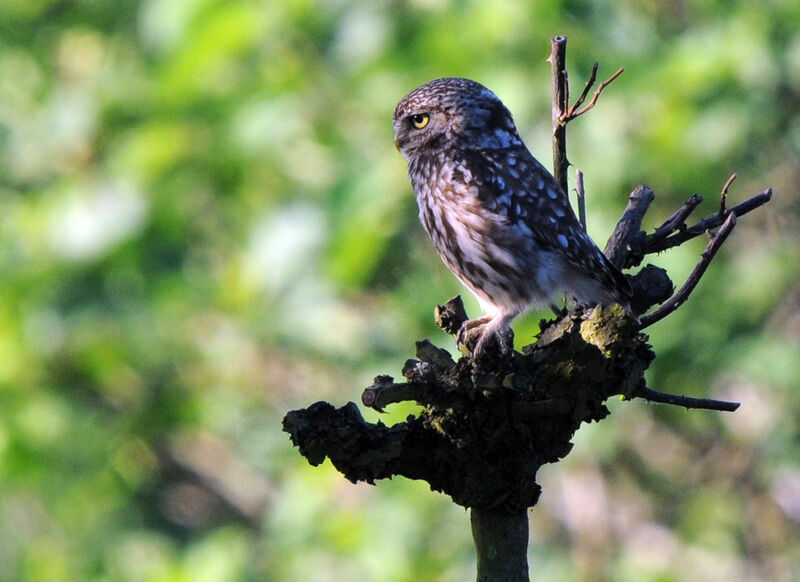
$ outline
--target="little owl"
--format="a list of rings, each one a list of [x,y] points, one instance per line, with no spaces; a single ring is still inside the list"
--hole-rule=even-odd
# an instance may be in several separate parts
[[[489,343],[496,343],[503,353],[511,350],[511,320],[533,305],[546,305],[564,292],[589,305],[619,303],[629,311],[630,285],[586,234],[554,177],[533,157],[520,138],[508,109],[493,92],[476,82],[461,78],[442,78],[427,83],[409,93],[395,108],[393,119],[396,146],[408,161],[408,173],[419,205],[421,221],[443,262],[476,296],[487,315],[463,325],[458,337],[464,341],[467,330],[475,329],[480,335],[472,353],[480,354]]]

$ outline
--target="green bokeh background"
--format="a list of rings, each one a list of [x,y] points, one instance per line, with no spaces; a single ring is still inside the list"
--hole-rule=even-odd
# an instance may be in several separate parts
[[[374,486],[349,484],[329,466],[308,467],[279,428],[284,412],[324,398],[338,404],[357,399],[376,373],[397,374],[419,338],[454,347],[432,323],[432,306],[464,290],[440,263],[419,224],[403,161],[392,145],[391,109],[406,92],[436,76],[474,77],[494,90],[513,111],[525,142],[550,165],[549,37],[566,34],[574,95],[597,59],[602,77],[626,67],[592,113],[570,125],[570,158],[586,175],[590,234],[603,243],[635,185],[646,182],[658,195],[645,224],[652,229],[693,192],[707,196],[701,215],[716,211],[715,197],[731,172],[739,173],[729,198],[736,202],[772,185],[774,202],[741,221],[687,305],[651,330],[658,358],[647,375],[653,389],[742,400],[738,413],[721,414],[611,401],[612,418],[579,431],[571,457],[539,472],[544,494],[531,515],[530,560],[534,581],[783,581],[800,580],[800,4],[793,0],[762,2],[416,1],[190,0],[3,0],[0,21],[0,580],[41,582],[464,581],[475,576],[467,513],[424,485],[399,479]],[[705,243],[698,241],[652,259],[682,283]],[[532,340],[541,312],[515,322],[518,344]],[[412,409],[395,405],[382,421],[403,420]]]

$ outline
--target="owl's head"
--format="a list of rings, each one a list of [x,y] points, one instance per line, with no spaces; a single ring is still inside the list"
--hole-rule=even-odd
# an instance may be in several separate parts
[[[477,82],[462,78],[443,78],[431,81],[412,91],[402,99],[395,109],[393,119],[396,146],[408,161],[424,153],[430,154],[450,148],[477,149],[504,148],[521,143],[509,111],[495,94]]]

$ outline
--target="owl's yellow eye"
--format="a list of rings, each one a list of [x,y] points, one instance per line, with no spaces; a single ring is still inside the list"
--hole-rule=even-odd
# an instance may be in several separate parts
[[[416,129],[423,129],[428,123],[430,119],[429,114],[425,113],[421,114],[416,114],[411,116],[411,120],[413,125]]]

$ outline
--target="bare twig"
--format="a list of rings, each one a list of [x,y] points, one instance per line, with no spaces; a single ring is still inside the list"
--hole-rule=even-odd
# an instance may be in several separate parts
[[[566,52],[567,38],[563,36],[557,36],[551,39],[551,54],[548,59],[552,69],[552,112],[553,134],[553,170],[556,180],[565,194],[568,192],[568,181],[567,170],[570,164],[567,157],[566,148],[566,123],[562,121],[568,109],[569,94],[568,77],[566,69]]]
[[[736,225],[736,214],[731,211],[725,221],[716,233],[710,235],[710,240],[706,248],[702,253],[698,263],[681,289],[674,295],[653,312],[640,318],[640,329],[643,329],[662,319],[679,308],[685,302],[700,280],[711,261],[730,233]]]
[[[581,224],[585,232],[587,229],[586,212],[585,195],[584,176],[582,170],[576,169],[576,192],[578,212],[580,224]]]
[[[583,104],[590,90],[596,81],[599,63],[595,61],[589,78],[587,81],[581,94],[574,104],[569,109],[569,116],[574,115],[575,111]]]
[[[682,406],[688,409],[701,409],[732,412],[736,410],[740,407],[740,403],[713,399],[688,397],[690,396],[672,394],[653,390],[645,386],[640,386],[632,397],[639,397],[654,402]]]
[[[725,214],[726,210],[727,198],[728,191],[733,181],[737,178],[737,174],[733,173],[728,179],[724,185],[721,192],[720,197],[720,203],[719,214],[721,215]]]
[[[629,200],[621,218],[612,234],[609,238],[605,248],[604,253],[615,266],[621,268],[625,265],[627,256],[633,240],[638,236],[644,237],[644,232],[640,230],[643,218],[655,196],[652,190],[646,186],[640,184],[629,196]]]
[[[643,243],[640,253],[645,254],[657,253],[682,244],[689,240],[721,225],[728,216],[715,213],[692,226],[678,229],[674,234],[663,233],[658,237],[653,234],[648,236]],[[727,214],[734,214],[738,218],[765,204],[771,200],[773,192],[770,187],[730,209]]]
[[[580,116],[586,113],[595,106],[600,95],[604,89],[624,72],[624,68],[620,68],[607,79],[600,83],[588,104],[578,111],[574,111],[575,107],[570,110],[568,115],[564,121],[567,122],[571,121]]]
[[[564,35],[551,38],[551,54],[548,59],[552,69],[552,112],[553,134],[553,172],[556,180],[564,193],[568,193],[568,181],[567,170],[570,164],[567,157],[566,142],[566,125],[571,121],[587,112],[593,108],[603,90],[624,72],[622,67],[599,85],[588,104],[581,108],[591,88],[595,84],[599,65],[595,63],[589,78],[581,94],[575,104],[570,107],[569,102],[569,89],[568,74],[566,68],[566,51],[567,39]]]
[[[703,201],[703,197],[698,194],[693,194],[689,199],[668,218],[648,236],[648,239],[657,239],[664,238],[677,230],[682,230],[686,228],[685,221],[698,205]]]

